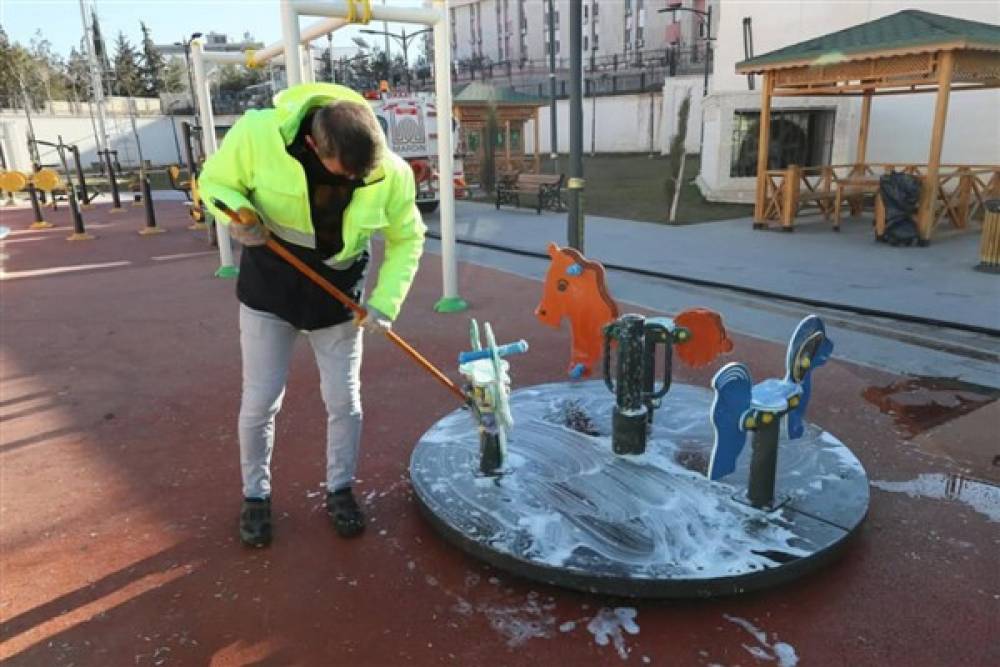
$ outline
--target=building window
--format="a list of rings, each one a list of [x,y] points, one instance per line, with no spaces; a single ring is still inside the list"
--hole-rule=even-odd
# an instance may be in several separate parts
[[[595,0],[593,4],[593,16],[596,18],[599,14],[599,6],[596,0]]]
[[[585,51],[589,50],[589,45],[588,36],[584,35],[586,36],[583,36],[583,50]]]
[[[807,166],[818,166],[829,165],[831,161],[836,111],[832,109],[816,109],[812,110],[792,110],[771,112],[768,169],[783,169],[792,164]],[[756,175],[760,124],[760,113],[756,111],[737,111],[734,115],[730,177],[752,177]]]
[[[624,11],[626,16],[630,15],[632,11],[632,5],[631,0],[625,0],[624,3]]]
[[[596,50],[595,51],[599,49],[599,36],[597,32],[595,32],[593,36],[593,50]]]
[[[589,8],[586,4],[583,7],[583,19],[588,21],[589,17]]]
[[[631,38],[631,29],[626,27],[624,35],[625,50],[628,50],[630,47],[632,39]]]

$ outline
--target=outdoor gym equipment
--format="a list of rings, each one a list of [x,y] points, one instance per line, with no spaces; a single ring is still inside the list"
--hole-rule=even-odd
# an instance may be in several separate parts
[[[105,166],[107,170],[107,176],[112,197],[112,213],[123,212],[118,185],[117,175],[121,169],[118,161],[117,150],[108,149],[106,150],[98,150],[97,154],[103,157]]]
[[[0,173],[0,190],[7,192],[6,206],[11,206],[16,205],[13,194],[26,188],[28,180],[24,175],[16,171],[8,171],[5,167]]]
[[[299,271],[335,299],[354,313],[361,320],[367,316],[368,311],[304,263],[274,239],[269,237],[266,242],[267,247]],[[469,396],[441,371],[391,329],[386,329],[384,333],[386,337],[404,351],[408,356],[449,390],[465,405],[470,405],[472,401]],[[241,225],[250,224],[252,219],[244,220],[240,213],[233,210],[220,200],[212,199],[213,205],[228,217],[233,224]],[[247,209],[250,216],[254,214]]]
[[[39,169],[33,176],[32,181],[34,186],[41,190],[52,194],[53,208],[56,200],[54,192],[58,189],[65,189],[73,220],[74,232],[66,239],[70,241],[78,241],[91,240],[95,238],[86,232],[66,154],[68,147],[59,135],[57,143],[35,139],[32,140],[36,145],[43,145],[55,149],[59,158],[63,171],[63,177],[66,183],[61,182],[59,174],[53,170],[46,168]]]
[[[30,226],[31,229],[44,229],[52,227],[52,223],[45,221],[36,186],[32,181],[32,175],[27,175],[17,171],[5,171],[0,177],[0,188],[10,193],[19,192],[24,190],[28,191],[35,219],[35,220]]]

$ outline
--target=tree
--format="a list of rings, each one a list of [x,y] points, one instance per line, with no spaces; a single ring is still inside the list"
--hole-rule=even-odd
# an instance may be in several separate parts
[[[671,202],[668,217],[668,224],[675,221],[680,192],[683,186],[683,175],[686,158],[685,145],[691,100],[689,90],[678,110],[677,125],[677,131],[671,140],[668,164],[668,176],[666,184],[667,200]]]
[[[160,92],[175,93],[182,92],[188,89],[188,81],[185,62],[182,58],[173,58],[167,61],[162,71],[161,84]]]
[[[140,21],[143,38],[142,44],[143,60],[141,69],[142,83],[145,94],[149,96],[156,96],[162,88],[163,72],[165,65],[163,56],[155,46],[148,28],[144,22]]]
[[[11,43],[4,29],[0,25],[0,106],[10,108],[21,105],[21,94],[20,71],[21,62],[19,62],[23,48]]]
[[[92,87],[89,62],[84,52],[75,48],[72,48],[67,62],[65,72],[70,88],[77,98],[82,101],[89,101],[93,99],[92,92]]]
[[[114,84],[112,89],[116,95],[135,96],[142,92],[142,74],[139,62],[139,54],[123,33],[119,31],[115,46],[116,50],[114,58]]]
[[[219,87],[220,92],[231,93],[240,93],[246,88],[250,86],[262,83],[267,79],[266,71],[261,68],[249,68],[232,64],[227,64],[220,68],[218,75]]]

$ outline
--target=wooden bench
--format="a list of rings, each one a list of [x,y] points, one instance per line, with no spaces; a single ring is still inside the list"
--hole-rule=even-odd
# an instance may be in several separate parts
[[[501,179],[497,186],[496,195],[496,208],[499,209],[502,204],[510,204],[516,207],[520,205],[520,195],[524,194],[536,196],[536,212],[540,214],[543,208],[555,211],[563,210],[561,192],[564,180],[564,176],[560,174],[518,174],[514,177]]]

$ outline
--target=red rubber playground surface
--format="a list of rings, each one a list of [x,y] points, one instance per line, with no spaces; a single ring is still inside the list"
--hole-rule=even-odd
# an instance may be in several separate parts
[[[201,233],[190,232],[180,203],[157,202],[158,217],[168,234],[141,237],[142,208],[111,216],[106,205],[85,213],[94,241],[70,243],[68,211],[48,213],[57,229],[27,232],[31,211],[2,209],[2,224],[15,230],[3,243],[0,415],[0,659],[11,665],[599,665],[628,664],[733,665],[1000,665],[1000,530],[995,487],[975,480],[998,482],[995,431],[1000,415],[991,395],[968,388],[919,387],[903,378],[835,359],[818,375],[809,419],[838,435],[859,456],[874,483],[869,520],[836,565],[782,587],[743,597],[690,602],[614,600],[536,584],[486,566],[443,542],[419,515],[406,474],[410,448],[430,425],[457,406],[452,397],[386,341],[369,339],[364,369],[365,427],[358,493],[371,519],[366,535],[350,542],[336,538],[322,509],[324,413],[308,345],[299,347],[278,428],[275,461],[276,542],[266,550],[247,551],[237,540],[236,519],[240,493],[235,423],[241,385],[234,282],[212,278],[217,261]],[[561,379],[568,356],[568,332],[544,328],[532,317],[541,283],[480,266],[461,264],[458,277],[472,316],[493,321],[501,338],[528,338],[532,351],[513,362],[516,387]],[[454,377],[455,354],[467,344],[467,318],[430,312],[440,293],[440,257],[428,253],[396,330]],[[783,346],[734,334],[736,353],[760,377],[782,371]],[[676,380],[706,384],[713,368],[697,373],[680,368]]]

